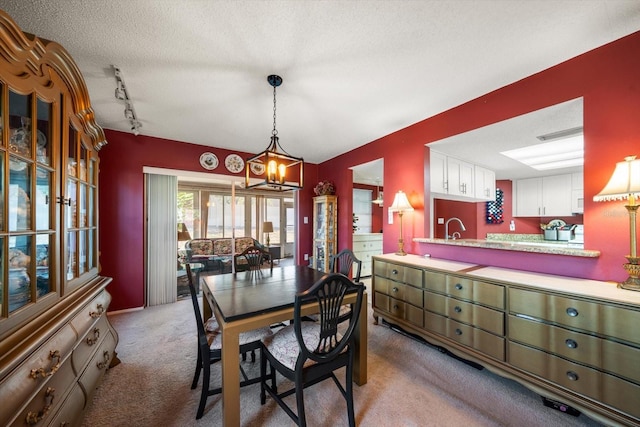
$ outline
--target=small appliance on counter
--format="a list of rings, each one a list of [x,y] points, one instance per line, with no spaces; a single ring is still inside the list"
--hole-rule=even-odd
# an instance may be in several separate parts
[[[557,234],[558,232],[557,240],[562,241],[568,241],[573,240],[574,235],[574,231],[576,226],[575,224],[568,224],[557,228]]]
[[[563,240],[569,240],[565,238],[560,238],[560,231],[564,229],[568,225],[562,220],[558,219],[554,219],[547,224],[540,224],[541,229],[543,230],[544,236],[544,240],[552,241]],[[566,233],[562,233],[562,237],[566,237]]]
[[[572,237],[569,241],[570,246],[578,246],[582,247],[584,244],[584,226],[581,224],[576,224],[574,228],[574,232]]]

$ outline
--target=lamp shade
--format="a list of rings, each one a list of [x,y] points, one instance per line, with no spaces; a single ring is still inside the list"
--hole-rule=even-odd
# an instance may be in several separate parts
[[[263,222],[263,232],[266,233],[270,233],[274,231],[273,227],[273,223],[270,221],[265,221],[267,222]]]
[[[609,181],[603,189],[598,194],[593,197],[594,201],[624,200],[631,196],[635,198],[640,196],[640,159],[636,159],[636,156],[627,156],[624,161],[617,163],[614,171]]]
[[[395,195],[393,203],[391,207],[389,208],[391,212],[405,212],[414,210],[410,203],[409,203],[408,199],[406,195],[403,191],[398,191]]]
[[[178,223],[177,238],[178,241],[186,241],[191,240],[191,237],[189,232],[185,224],[183,223]]]

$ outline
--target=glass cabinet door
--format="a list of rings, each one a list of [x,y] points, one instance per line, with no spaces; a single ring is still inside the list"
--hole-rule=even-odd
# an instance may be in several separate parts
[[[314,198],[314,239],[313,260],[312,267],[321,271],[329,271],[330,259],[336,252],[336,243],[337,196],[319,196]]]
[[[97,221],[95,208],[97,189],[97,156],[94,150],[87,149],[85,145],[81,140],[79,134],[73,127],[69,125],[68,134],[66,180],[66,197],[62,200],[65,210],[66,239],[65,244],[65,273],[67,282],[65,286],[65,292],[72,289],[81,281],[75,280],[90,272],[97,271]]]
[[[3,257],[1,262],[3,283],[0,287],[0,307],[9,314],[31,303],[35,303],[42,297],[56,290],[55,281],[51,280],[49,272],[51,262],[49,249],[54,235],[53,218],[54,213],[51,202],[53,175],[50,152],[52,104],[47,102],[32,94],[25,95],[13,91],[5,86],[1,88],[8,91],[8,105],[1,105],[6,111],[6,117],[0,109],[0,115],[3,119],[0,126],[8,131],[2,135],[0,187],[3,193],[8,193],[6,198],[7,210],[0,215]],[[6,167],[9,174],[3,173]]]

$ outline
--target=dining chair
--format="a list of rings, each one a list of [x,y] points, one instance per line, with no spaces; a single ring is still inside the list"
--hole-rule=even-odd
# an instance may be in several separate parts
[[[252,271],[257,271],[261,270],[263,263],[269,261],[271,270],[273,270],[273,261],[269,252],[262,249],[256,246],[249,246],[240,254],[235,255],[235,259],[236,271],[237,271],[239,266],[244,263],[238,262],[243,258],[247,261],[243,264],[247,266],[247,270]]]
[[[196,367],[191,389],[196,389],[201,371],[203,375],[203,379],[199,405],[197,410],[196,419],[203,417],[207,397],[221,393],[223,388],[219,387],[210,389],[210,369],[211,365],[221,360],[222,338],[219,326],[214,316],[204,322],[199,305],[198,298],[193,281],[190,265],[186,263],[188,282],[196,320],[198,340],[198,353]],[[271,328],[265,327],[258,329],[241,333],[239,339],[239,350],[243,355],[252,351],[252,361],[255,361],[255,350],[261,350],[261,340],[273,334]],[[249,378],[241,365],[240,368],[242,376],[241,387],[261,382],[261,377]]]
[[[293,323],[262,340],[261,363],[261,405],[266,403],[266,392],[276,401],[298,426],[306,426],[306,422],[303,390],[307,387],[332,378],[346,401],[349,425],[355,427],[355,415],[353,399],[353,368],[355,332],[363,299],[364,287],[353,282],[345,275],[337,273],[330,273],[325,275],[309,289],[295,296]],[[356,299],[347,324],[342,324],[338,330],[340,311],[344,298],[349,293],[356,293]],[[319,321],[315,322],[303,321],[302,306],[311,303],[317,304]],[[276,371],[294,383],[294,387],[279,393],[276,384]],[[297,414],[282,400],[295,392],[296,398]],[[346,367],[345,386],[340,383],[333,371]],[[267,361],[272,369],[267,377]]]
[[[345,248],[338,253],[330,257],[330,271],[340,273],[352,277],[354,282],[359,282],[361,273],[362,261],[358,259],[350,249]]]

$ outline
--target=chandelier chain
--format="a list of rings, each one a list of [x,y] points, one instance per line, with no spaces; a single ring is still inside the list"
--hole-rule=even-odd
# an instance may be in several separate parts
[[[272,134],[273,136],[277,136],[278,130],[277,132],[276,125],[276,87],[274,84],[273,91],[273,127]]]

